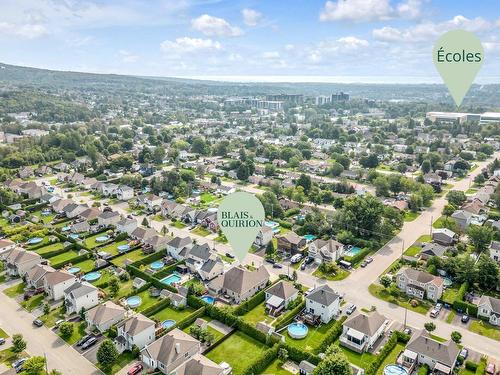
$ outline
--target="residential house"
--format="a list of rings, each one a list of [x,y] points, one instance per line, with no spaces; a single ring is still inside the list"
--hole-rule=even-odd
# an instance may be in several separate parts
[[[209,259],[211,255],[211,250],[208,244],[196,244],[192,246],[188,253],[185,261],[186,265],[192,273],[196,273]]]
[[[100,193],[105,196],[108,197],[112,196],[116,194],[116,190],[118,189],[118,185],[117,185],[113,183],[105,183],[100,186]]]
[[[441,245],[448,246],[452,245],[457,241],[458,237],[456,233],[449,229],[445,228],[440,228],[438,229],[433,229],[432,236],[432,240],[437,243]]]
[[[445,253],[448,248],[445,246],[441,245],[437,243],[431,242],[432,243],[428,243],[424,244],[420,253],[420,258],[423,260],[427,260],[432,257],[436,256],[437,257],[442,257]]]
[[[177,290],[178,288],[178,293],[173,292],[166,289],[162,289],[160,293],[160,298],[168,298],[170,301],[171,305],[177,308],[182,308],[186,306],[187,305],[187,301],[188,289],[184,287],[178,285]]]
[[[133,232],[129,235],[134,239],[143,242],[149,238],[155,236],[153,235],[157,235],[157,233],[154,229],[141,227],[140,226],[133,230]]]
[[[441,277],[435,276],[429,273],[417,270],[412,268],[405,267],[400,269],[396,276],[396,283],[398,288],[410,296],[422,299],[426,298],[435,302],[442,296],[443,290],[443,280]]]
[[[120,233],[126,233],[130,236],[133,232],[138,226],[137,220],[134,218],[123,218],[117,222],[116,225],[116,231]]]
[[[262,266],[252,272],[242,267],[234,267],[223,274],[218,276],[208,284],[209,291],[214,294],[221,294],[229,297],[234,303],[238,304],[250,298],[265,287],[269,281],[269,273],[265,267]]]
[[[52,208],[52,209],[55,213],[60,214],[64,213],[64,209],[66,206],[74,203],[74,201],[70,199],[63,199],[63,198],[55,201],[51,204]]]
[[[358,353],[362,353],[372,349],[375,343],[383,334],[386,327],[389,322],[386,317],[375,311],[368,314],[362,313],[352,316],[343,323],[343,331],[340,337],[340,344]]]
[[[177,260],[181,260],[185,259],[185,258],[192,246],[192,241],[191,237],[182,237],[176,236],[167,243],[167,251],[170,256]]]
[[[43,288],[44,284],[44,276],[48,273],[55,272],[55,269],[48,265],[38,264],[29,269],[25,276],[26,287],[36,289]]]
[[[12,250],[17,246],[16,243],[8,239],[0,239],[0,256],[5,253],[11,250]]]
[[[298,297],[298,290],[291,283],[284,281],[280,281],[265,291],[265,307],[269,314],[273,316],[276,316],[283,312],[289,305],[291,302],[295,301]]]
[[[339,314],[340,304],[340,296],[327,285],[322,285],[312,290],[306,297],[306,313],[311,315],[315,321],[317,319],[324,323],[328,323]]]
[[[489,323],[495,326],[500,326],[500,299],[489,296],[483,295],[480,299],[478,305],[478,317],[484,319],[488,320]]]
[[[45,292],[49,299],[56,301],[63,299],[65,290],[72,286],[76,281],[76,277],[68,272],[62,271],[56,271],[54,272],[46,273],[43,280],[44,288]]]
[[[134,189],[126,185],[120,185],[115,192],[117,199],[121,200],[122,201],[127,201],[133,198],[134,196]]]
[[[120,214],[116,211],[104,211],[97,216],[99,226],[107,227],[108,226],[115,225],[119,222],[121,218]]]
[[[306,246],[306,242],[305,238],[298,236],[295,232],[291,231],[283,235],[277,237],[277,246],[278,250],[288,253],[292,254],[297,253],[303,251],[304,247]]]
[[[65,206],[63,209],[64,214],[69,218],[74,218],[78,216],[83,212],[88,209],[88,205],[81,205],[76,203],[72,203],[70,204]]]
[[[5,258],[5,263],[7,274],[14,277],[17,276],[22,277],[33,267],[38,264],[42,264],[42,257],[38,254],[34,252],[25,250],[20,248],[15,248],[11,250]]]
[[[84,233],[90,231],[90,224],[87,222],[89,221],[81,221],[70,225],[70,231],[73,233]]]
[[[155,252],[166,249],[167,243],[169,242],[170,238],[171,237],[165,236],[161,236],[157,234],[147,238],[143,241],[145,245],[146,245],[150,246]]]
[[[343,253],[345,248],[343,244],[333,239],[325,240],[320,239],[316,239],[309,244],[308,249],[308,255],[314,258],[315,262],[318,263],[336,261],[341,257]]]
[[[149,195],[145,196],[143,201],[149,211],[159,211],[161,208],[162,202],[162,198],[153,194],[147,194]]]
[[[457,224],[462,230],[466,230],[469,226],[474,215],[467,211],[461,210],[456,210],[451,216],[451,217]]]
[[[198,273],[201,279],[205,281],[209,281],[220,275],[222,275],[224,271],[224,265],[220,257],[212,255],[198,270]]]
[[[77,314],[81,312],[82,310],[85,311],[95,306],[99,303],[98,294],[100,290],[89,283],[80,281],[75,283],[68,288],[64,292],[64,302],[66,307],[66,311],[69,315],[74,313]]]
[[[264,225],[258,232],[255,240],[254,243],[256,246],[261,247],[267,246],[268,243],[272,241],[273,237],[273,230],[268,226]]]
[[[500,242],[498,241],[492,241],[491,246],[490,244],[489,252],[490,258],[498,262],[500,262]],[[0,252],[1,254],[1,249]]]
[[[118,351],[122,352],[126,350],[131,351],[135,344],[140,350],[141,350],[155,340],[155,322],[152,320],[141,314],[136,314],[118,325],[117,328],[117,337],[115,341]]]
[[[102,333],[106,332],[112,326],[122,321],[125,317],[126,311],[123,307],[116,304],[110,301],[107,301],[103,303],[94,307],[86,312],[85,316],[85,320],[88,326],[96,329]]]
[[[428,365],[432,374],[447,375],[452,374],[455,367],[456,361],[461,349],[451,340],[443,342],[431,338],[428,333],[422,331],[419,333],[414,334],[408,343],[405,349],[396,362],[411,370],[407,373],[412,373],[417,366]]]
[[[97,218],[101,212],[98,208],[93,207],[89,207],[91,208],[88,208],[84,211],[79,214],[79,217],[84,219],[87,221],[91,221]]]

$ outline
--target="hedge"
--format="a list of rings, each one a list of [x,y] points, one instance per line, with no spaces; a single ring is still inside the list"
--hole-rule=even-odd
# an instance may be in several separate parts
[[[346,261],[347,260],[354,265],[358,263],[364,259],[371,251],[371,249],[365,247],[358,253],[351,257],[345,257]]]
[[[471,316],[476,317],[477,317],[478,310],[478,306],[475,305],[464,301],[455,300],[454,304],[453,302],[453,307],[455,310],[459,310],[466,313]]]
[[[142,314],[148,317],[153,315],[157,313],[167,307],[170,306],[171,302],[170,299],[166,298],[155,304],[141,311]]]
[[[71,249],[62,247],[62,249],[54,250],[50,252],[45,253],[41,256],[44,258],[48,259],[56,256],[68,252],[66,251],[71,251]]]
[[[293,225],[291,222],[283,220],[278,219],[276,220],[280,225],[280,226],[286,229],[292,229]]]
[[[366,368],[365,375],[375,375],[379,368],[386,358],[395,347],[397,342],[406,343],[409,341],[410,336],[396,330],[384,346],[378,355],[374,359]]]
[[[284,314],[278,318],[275,325],[275,330],[279,330],[283,328],[292,322],[297,314],[303,309],[304,309],[306,304],[305,300],[302,300],[300,304],[299,304],[294,308],[285,314]]]
[[[420,367],[417,373],[417,375],[427,375],[429,372],[429,368],[425,363],[424,365]]]
[[[48,203],[44,202],[45,203],[40,203],[34,204],[24,207],[24,211],[28,211],[30,212],[37,211],[37,210],[42,208],[48,205]]]
[[[154,286],[159,289],[166,289],[175,293],[179,292],[178,291],[175,287],[163,283],[159,280],[152,276],[142,271],[138,268],[134,266],[130,265],[127,266],[127,271],[132,275],[136,277],[138,277],[150,283]]]
[[[51,266],[56,269],[57,269],[61,268],[70,263],[75,264],[91,258],[92,256],[92,254],[91,253],[87,253],[73,258],[56,264],[51,264]]]
[[[315,351],[317,353],[324,353],[328,347],[336,341],[338,337],[342,334],[344,321],[348,318],[344,314],[340,319],[336,321],[332,327],[328,330],[325,336],[321,342],[319,346]]]
[[[288,345],[284,343],[280,343],[280,347],[286,349],[288,353],[289,358],[294,362],[299,363],[303,360],[305,360],[315,365],[318,365],[321,360],[322,359],[318,356],[312,353],[303,350],[297,347]]]
[[[268,289],[279,281],[280,280],[276,280],[276,281],[267,286],[266,287],[265,289],[261,291],[256,294],[251,298],[245,301],[234,309],[233,313],[238,316],[241,316],[245,314],[253,309],[261,303],[265,301],[265,293]]]
[[[477,370],[478,366],[479,365],[471,361],[466,361],[465,364],[465,368],[469,370],[470,371],[475,372]]]
[[[483,356],[480,361],[476,369],[475,374],[478,375],[484,375],[485,373],[486,367],[487,365],[486,360]]]
[[[243,375],[250,375],[259,374],[263,372],[274,360],[277,356],[279,348],[279,344],[275,344],[270,348],[263,352],[263,354],[255,358],[241,373]]]
[[[131,264],[133,266],[138,267],[142,265],[147,265],[155,261],[162,259],[166,254],[166,250],[162,250],[162,251],[152,253],[144,258],[137,261]]]
[[[182,330],[188,327],[196,321],[196,319],[202,317],[205,313],[205,307],[203,306],[176,324],[176,327]]]

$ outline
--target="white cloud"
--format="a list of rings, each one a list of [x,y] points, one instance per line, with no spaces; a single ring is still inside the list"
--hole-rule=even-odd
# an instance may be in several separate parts
[[[346,36],[348,37],[343,37],[338,39],[337,41],[344,47],[350,49],[357,49],[361,47],[366,47],[370,44],[367,40],[356,38],[358,37],[350,36]]]
[[[121,61],[125,63],[134,63],[138,61],[139,60],[139,56],[127,50],[119,50],[118,52],[121,57]]]
[[[392,11],[389,0],[340,0],[336,1],[327,1],[320,15],[320,21],[334,21],[343,20],[359,22],[384,19],[388,19]]]
[[[285,48],[286,51],[293,51],[295,48],[296,47],[292,44],[286,44],[284,48]]]
[[[420,0],[407,0],[397,5],[397,12],[399,16],[403,18],[414,19],[420,16],[421,15],[421,11],[422,1]]]
[[[424,22],[408,28],[402,29],[386,26],[372,31],[373,37],[377,40],[385,42],[418,42],[431,41],[447,31],[458,28],[473,32],[482,32],[494,29],[500,27],[500,23],[497,21],[491,22],[479,17],[473,19],[469,19],[460,15],[458,15],[450,20],[439,23],[428,22]]]
[[[263,58],[269,60],[276,60],[281,58],[281,57],[278,51],[269,51],[267,52],[263,52],[262,55]]]
[[[205,14],[197,18],[192,20],[191,23],[192,27],[207,36],[228,36],[233,37],[242,35],[243,33],[241,29],[237,27],[232,25],[222,18],[212,16]]]
[[[244,23],[248,26],[256,26],[262,19],[262,13],[259,12],[255,10],[247,8],[246,8],[242,10],[242,12]]]
[[[160,45],[161,50],[166,53],[178,55],[188,53],[204,52],[217,51],[222,49],[222,45],[218,41],[214,41],[210,39],[206,39],[185,37],[175,39],[175,41],[167,40],[163,41]]]
[[[0,33],[12,36],[15,36],[27,39],[34,39],[48,34],[48,30],[44,25],[40,24],[19,24],[4,22],[0,22]]]

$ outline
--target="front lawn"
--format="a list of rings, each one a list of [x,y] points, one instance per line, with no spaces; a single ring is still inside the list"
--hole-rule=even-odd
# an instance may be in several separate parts
[[[368,289],[371,294],[376,297],[383,300],[400,306],[405,307],[411,310],[425,315],[431,307],[430,303],[426,301],[417,301],[419,302],[418,306],[414,307],[409,303],[410,298],[402,293],[397,297],[392,296],[387,289],[380,285],[375,284],[371,284]]]
[[[11,367],[11,363],[15,361],[16,359],[24,357],[28,357],[27,353],[25,352],[20,353],[19,355],[12,352],[12,348],[6,348],[8,349],[1,350],[0,353],[0,363],[4,363],[5,364],[9,367]]]
[[[433,228],[437,229],[445,227],[444,226],[444,222],[446,221],[446,217],[445,216],[441,216],[432,224]]]
[[[419,215],[419,213],[417,212],[409,211],[405,211],[404,217],[404,221],[406,222],[410,222],[416,219]]]
[[[177,309],[174,307],[170,306],[163,309],[149,318],[158,320],[160,322],[170,319],[178,322],[182,320],[187,317],[195,311],[190,307],[186,307],[183,309]]]
[[[143,252],[142,249],[138,249],[121,255],[115,258],[111,261],[115,266],[122,267],[124,266],[124,261],[127,259],[132,260],[130,261],[135,262],[142,259],[146,256]]]
[[[8,288],[3,291],[4,294],[11,298],[14,298],[24,293],[25,286],[26,286],[24,282],[17,284]]]
[[[455,311],[451,310],[448,315],[446,319],[446,322],[449,324],[451,324],[456,315]]]
[[[199,226],[190,231],[192,232],[191,233],[205,237],[211,234],[212,233],[208,230],[200,226]]]
[[[60,319],[64,318],[64,310],[62,306],[51,310],[48,314],[44,314],[38,318],[43,322],[46,327],[50,328],[54,326],[56,321]]]
[[[80,339],[86,335],[86,323],[84,322],[74,322],[76,323],[71,323],[73,326],[73,332],[71,336],[67,338],[63,337],[59,331],[58,335],[70,345],[73,345],[77,343]]]
[[[308,326],[309,330],[307,336],[303,339],[294,339],[290,337],[287,330],[283,331],[285,337],[288,344],[302,349],[307,351],[311,351],[319,347],[327,332],[335,323],[335,319],[326,324],[322,324],[318,327]]]
[[[176,227],[174,228],[182,229],[186,227],[186,224],[183,223],[179,221],[173,221],[172,223],[171,221],[171,226]]]
[[[37,307],[41,305],[44,299],[44,293],[33,296],[27,300],[21,302],[21,306],[30,312],[37,308]]]
[[[230,364],[233,370],[233,374],[237,375],[241,374],[243,370],[268,348],[260,342],[243,333],[238,331],[226,339],[212,350],[205,354],[208,358],[216,363],[226,362]]]
[[[118,356],[118,357],[115,363],[112,367],[112,368],[106,371],[98,364],[97,367],[102,370],[105,374],[110,375],[114,374],[118,372],[124,367],[136,359],[132,354],[131,352],[127,351],[122,353]]]
[[[339,267],[334,275],[326,273],[323,273],[319,268],[317,269],[313,272],[313,276],[315,276],[319,278],[324,279],[331,281],[339,281],[344,279],[350,275],[350,272],[346,270]]]
[[[4,330],[0,328],[0,338],[4,338],[5,339],[9,337],[9,336]]]
[[[469,326],[469,330],[478,334],[484,336],[500,341],[500,330],[494,326],[488,323],[481,320],[473,320]]]
[[[282,361],[277,358],[262,372],[262,374],[271,375],[288,375],[292,374],[292,373],[282,368]]]

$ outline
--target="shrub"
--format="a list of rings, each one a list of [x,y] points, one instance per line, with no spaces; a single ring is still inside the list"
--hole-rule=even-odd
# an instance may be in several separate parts
[[[465,364],[465,368],[473,372],[475,372],[477,370],[478,366],[479,365],[475,363],[470,361],[466,361]]]
[[[246,375],[261,374],[271,363],[276,358],[279,349],[279,345],[275,344],[272,348],[267,349],[263,354],[253,360],[240,374]]]
[[[325,352],[328,347],[336,341],[338,337],[342,334],[343,328],[343,322],[348,318],[345,315],[335,322],[333,326],[329,329],[318,348],[314,351],[317,353]]]
[[[298,313],[303,309],[304,309],[306,304],[305,300],[302,300],[300,304],[299,304],[294,308],[286,313],[282,315],[277,319],[275,327],[277,331],[283,328],[293,321],[293,320]]]
[[[429,369],[428,365],[425,364],[419,368],[417,375],[427,375],[429,373]]]

